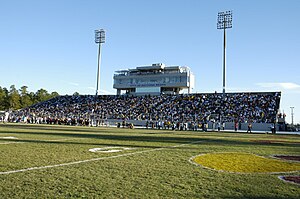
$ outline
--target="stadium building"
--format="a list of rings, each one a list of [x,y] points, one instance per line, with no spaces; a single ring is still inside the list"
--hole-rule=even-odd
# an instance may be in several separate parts
[[[137,95],[144,95],[148,94],[152,95],[167,94],[180,94],[187,90],[187,93],[191,93],[191,91],[194,87],[194,76],[189,67],[183,66],[166,66],[163,63],[153,64],[150,66],[143,66],[132,69],[121,70],[115,71],[113,88],[117,89],[117,95],[121,95],[123,90],[126,94]]]

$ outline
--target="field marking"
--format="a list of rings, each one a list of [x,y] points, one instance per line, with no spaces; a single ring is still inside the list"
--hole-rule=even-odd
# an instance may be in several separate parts
[[[5,140],[6,142],[5,142],[0,143],[1,144],[9,144],[20,143],[18,142],[12,141],[8,141],[8,143],[7,140],[14,140],[18,139],[18,138],[11,136],[3,136],[5,137],[0,137],[0,140]]]
[[[0,145],[11,144],[15,144],[24,143],[26,142],[2,142],[4,143],[0,143]]]
[[[209,155],[210,154],[227,153],[239,153],[250,154],[267,159],[273,159],[264,156],[258,155],[254,153],[240,152],[207,152],[209,153],[204,153],[193,156],[188,160],[191,164],[213,171],[224,173],[239,174],[245,175],[254,174],[276,174],[274,175],[280,174],[295,173],[299,171],[299,170],[290,171],[286,171],[270,172],[237,172],[224,170],[220,170],[205,166],[194,161],[195,158],[199,156]],[[284,160],[281,162],[285,162]],[[279,161],[281,161],[280,159]]]
[[[134,148],[122,147],[116,147],[112,146],[112,147],[94,148],[88,150],[91,152],[96,153],[113,153],[122,151],[127,150],[131,150]]]
[[[11,136],[3,136],[5,137],[0,137],[0,139],[18,139],[18,138]]]
[[[203,142],[204,141],[193,141],[195,142],[191,142],[183,144],[173,146],[169,147],[165,147],[152,149],[148,150],[140,151],[129,153],[112,156],[106,157],[96,158],[78,161],[66,163],[59,164],[53,165],[42,166],[38,167],[34,167],[17,170],[13,170],[9,171],[0,172],[0,175],[16,173],[29,171],[36,170],[46,169],[51,168],[67,166],[79,164],[84,163],[97,161],[101,160],[112,159],[120,157],[130,156],[132,155],[145,153],[149,152],[162,150],[170,148],[175,148],[187,145]]]

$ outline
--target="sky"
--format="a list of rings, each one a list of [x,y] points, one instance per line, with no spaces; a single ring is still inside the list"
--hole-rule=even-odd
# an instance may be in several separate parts
[[[41,88],[45,89],[49,92],[55,91],[62,95],[71,95],[75,92],[82,94],[95,94],[97,70],[98,48],[94,41],[94,31],[103,28],[106,32],[106,41],[102,46],[102,52],[100,86],[100,94],[115,94],[113,87],[113,71],[160,63],[190,67],[195,76],[195,84],[194,93],[211,92],[222,92],[223,31],[217,29],[217,12],[231,10],[233,14],[233,27],[226,31],[227,46],[226,51],[226,92],[271,91],[282,91],[280,110],[287,115],[287,122],[291,122],[291,107],[294,107],[294,123],[300,123],[300,22],[300,0],[294,0],[183,0],[41,0],[0,0],[0,86],[8,88],[13,84],[18,88],[28,85],[28,90],[34,92]]]

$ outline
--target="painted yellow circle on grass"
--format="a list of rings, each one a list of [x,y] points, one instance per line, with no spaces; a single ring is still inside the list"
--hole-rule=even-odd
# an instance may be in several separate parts
[[[236,153],[214,153],[204,154],[194,157],[193,161],[202,166],[208,168],[221,171],[241,173],[274,173],[291,172],[300,170],[300,163],[291,162],[283,161],[271,158],[262,157],[254,154],[244,153]]]

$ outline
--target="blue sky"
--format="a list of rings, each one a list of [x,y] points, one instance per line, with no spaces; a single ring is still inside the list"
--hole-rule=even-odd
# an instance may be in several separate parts
[[[148,0],[47,0],[13,0],[5,1],[1,0],[0,12],[0,86],[9,88],[13,83],[18,88],[24,85],[28,86],[30,91],[36,91],[42,87],[50,92],[56,91],[60,94],[72,94],[77,91],[81,94],[95,94],[97,65],[97,46],[94,42],[94,30],[102,28],[106,30],[106,42],[103,46],[102,53],[100,93],[116,93],[112,87],[114,70],[132,68],[143,65],[149,65],[153,63],[164,63],[168,65],[182,65],[190,67],[196,78],[195,92],[222,92],[222,31],[216,29],[217,13],[221,11],[233,10],[233,28],[227,31],[227,54],[226,91],[230,92],[257,91],[282,91],[281,111],[286,112],[288,122],[291,121],[291,106],[295,107],[294,123],[300,123],[300,66],[300,28],[299,24],[300,12],[300,0],[206,0]]]

